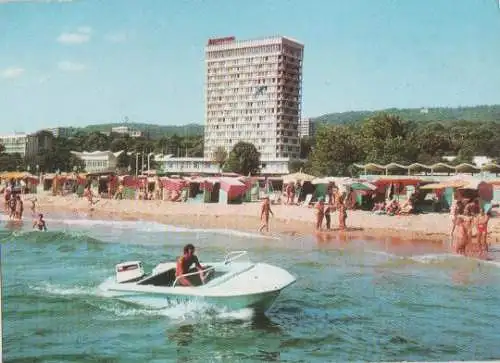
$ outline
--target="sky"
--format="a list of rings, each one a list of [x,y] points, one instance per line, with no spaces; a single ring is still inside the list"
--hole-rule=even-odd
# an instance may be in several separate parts
[[[276,35],[290,36],[304,44],[302,117],[313,117],[332,112],[412,107],[457,106],[500,103],[500,3],[496,0],[210,0],[0,0],[0,133],[32,132],[42,128],[61,126],[82,126],[98,123],[122,122],[126,116],[130,121],[170,125],[204,123],[204,48],[209,38],[231,36],[241,40]]]

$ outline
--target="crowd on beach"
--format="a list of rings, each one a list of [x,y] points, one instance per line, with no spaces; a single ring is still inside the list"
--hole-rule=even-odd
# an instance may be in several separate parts
[[[488,223],[490,219],[490,210],[486,211],[484,207],[480,207],[479,198],[459,199],[457,195],[453,202],[450,210],[451,224],[452,226],[450,234],[452,238],[455,252],[460,254],[464,254],[468,251],[479,254],[485,254],[488,250],[487,236],[488,234]],[[475,231],[476,243],[474,243],[474,229]]]
[[[359,208],[354,191],[341,184],[337,185],[331,181],[326,187],[326,193],[311,200],[311,190],[306,189],[300,181],[285,183],[279,192],[281,196],[279,200],[271,199],[269,193],[263,198],[260,210],[260,232],[270,232],[270,217],[275,215],[271,207],[275,202],[288,206],[301,205],[309,208],[313,211],[312,220],[313,229],[318,233],[327,233],[337,230],[342,231],[347,229],[346,223],[349,211]],[[453,198],[453,203],[450,208],[452,245],[455,252],[460,254],[473,253],[484,254],[488,252],[488,225],[491,215],[491,205],[487,208],[481,207],[482,203],[477,196],[466,196],[456,193]],[[42,224],[43,216],[36,215],[37,201],[36,196],[28,197],[25,193],[25,187],[20,181],[10,179],[0,189],[4,196],[4,207],[5,213],[13,222],[22,220],[26,202],[31,202],[30,211],[35,220],[34,227]],[[376,193],[369,194],[373,204],[372,213],[393,216],[401,216],[418,213],[418,201],[422,197],[418,187],[401,203],[390,193],[383,195]],[[79,194],[87,200],[91,209],[103,198],[116,199],[124,199],[124,188],[122,183],[117,183],[117,187],[112,192],[110,187],[105,195],[95,192],[95,185],[90,178],[83,186],[83,193]],[[152,190],[137,190],[136,199],[145,200],[165,200],[165,190],[156,185]],[[66,185],[63,190],[71,190],[70,185]],[[336,213],[338,218],[333,218]]]

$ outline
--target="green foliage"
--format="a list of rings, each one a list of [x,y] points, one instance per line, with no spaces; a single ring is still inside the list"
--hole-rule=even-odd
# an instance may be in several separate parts
[[[314,175],[321,176],[340,176],[347,175],[349,171],[349,166],[353,163],[363,158],[364,154],[357,135],[352,128],[344,126],[325,126],[318,129],[316,136],[316,144],[311,156],[311,171]]]
[[[242,175],[255,175],[259,173],[260,169],[260,154],[254,145],[250,143],[244,142],[238,142],[233,148],[229,155],[227,160],[224,165],[224,171],[233,172],[238,173]]]
[[[294,173],[298,172],[302,170],[304,172],[307,166],[306,167],[306,162],[302,160],[290,160],[288,164],[288,169],[289,173]]]
[[[377,114],[361,122],[347,125],[324,125],[317,130],[316,141],[311,157],[312,172],[317,175],[347,175],[352,174],[348,167],[354,163],[366,163],[370,162],[382,164],[393,162],[404,164],[419,162],[425,164],[431,164],[442,161],[444,156],[457,155],[454,164],[465,162],[471,163],[474,156],[482,155],[494,158],[500,158],[500,123],[472,121],[457,121],[452,123],[442,122],[425,122],[405,121],[397,115]]]
[[[20,171],[24,170],[25,166],[25,164],[23,158],[20,154],[16,153],[12,154],[7,154],[3,152],[1,153],[0,154],[0,171]]]
[[[339,113],[326,114],[313,119],[319,124],[323,123],[332,124],[344,124],[361,122],[366,119],[374,116],[380,113],[384,113],[393,115],[405,120],[415,122],[441,122],[452,123],[457,121],[466,120],[473,122],[500,122],[500,105],[466,107],[450,108],[443,108],[445,107],[422,109],[389,109],[377,111],[354,111]]]
[[[217,147],[213,154],[213,161],[219,165],[220,170],[222,170],[225,163],[228,157],[228,156],[227,152],[225,148],[221,146],[220,146],[218,147]]]
[[[80,130],[86,133],[99,132],[110,132],[113,127],[124,126],[141,131],[146,139],[157,140],[161,139],[163,137],[167,137],[175,135],[182,135],[182,137],[189,137],[202,136],[204,132],[204,126],[197,124],[191,124],[180,126],[170,126],[142,123],[110,123],[108,124],[99,124],[86,126]]]

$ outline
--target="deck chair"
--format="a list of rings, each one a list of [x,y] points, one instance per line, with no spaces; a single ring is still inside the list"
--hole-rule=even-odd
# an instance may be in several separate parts
[[[302,205],[302,206],[307,207],[308,207],[312,199],[313,195],[314,194],[307,194],[305,199]]]

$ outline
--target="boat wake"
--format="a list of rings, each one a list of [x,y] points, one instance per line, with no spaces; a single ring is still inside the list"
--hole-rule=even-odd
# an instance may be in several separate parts
[[[29,286],[30,289],[42,295],[63,297],[69,299],[80,299],[82,303],[89,304],[92,308],[111,313],[114,321],[126,317],[139,317],[137,316],[150,317],[159,316],[168,318],[170,323],[179,323],[209,321],[241,321],[245,322],[250,321],[254,318],[255,312],[251,309],[229,310],[228,308],[212,305],[200,300],[196,300],[173,302],[166,307],[160,309],[149,306],[146,301],[144,304],[135,304],[121,301],[111,298],[104,292],[97,287],[93,286],[83,286],[65,287],[51,283],[43,283],[37,286]]]

